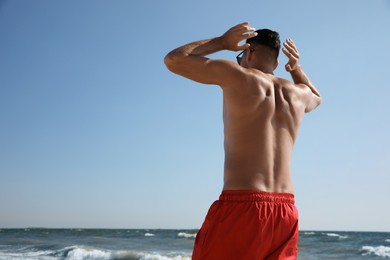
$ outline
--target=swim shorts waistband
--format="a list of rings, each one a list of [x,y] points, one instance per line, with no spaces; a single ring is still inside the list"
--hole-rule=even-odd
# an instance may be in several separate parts
[[[279,203],[283,203],[294,204],[295,202],[293,194],[289,193],[268,192],[251,190],[224,190],[218,199],[221,201],[253,201],[264,202]]]

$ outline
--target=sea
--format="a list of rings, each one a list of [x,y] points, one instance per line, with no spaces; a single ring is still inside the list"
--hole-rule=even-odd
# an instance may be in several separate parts
[[[70,260],[175,260],[191,259],[191,254],[197,230],[138,229],[55,229],[33,228],[24,228],[22,229],[0,229],[0,260],[34,260],[38,259],[47,260],[63,259]],[[350,232],[328,231],[300,231],[299,250],[298,260],[313,260],[332,259],[349,260],[390,259],[390,232]]]

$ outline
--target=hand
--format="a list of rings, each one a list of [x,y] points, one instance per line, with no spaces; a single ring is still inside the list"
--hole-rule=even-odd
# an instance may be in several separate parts
[[[239,24],[231,28],[225,33],[221,36],[222,41],[225,49],[235,51],[243,50],[249,47],[250,46],[249,42],[244,44],[240,45],[238,44],[243,40],[257,36],[257,32],[255,32],[255,28],[249,26],[247,22],[246,22]]]
[[[287,39],[283,44],[285,48],[282,48],[283,53],[287,56],[289,60],[288,62],[285,66],[286,71],[291,72],[295,70],[295,69],[299,67],[298,61],[300,56],[295,44],[291,39]]]

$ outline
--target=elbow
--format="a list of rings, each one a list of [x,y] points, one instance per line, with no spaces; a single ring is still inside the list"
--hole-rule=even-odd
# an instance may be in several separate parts
[[[167,68],[172,72],[174,73],[178,73],[182,59],[185,56],[182,54],[180,54],[174,51],[169,52],[164,58],[164,63]]]
[[[316,107],[320,106],[322,102],[322,97],[319,95],[316,100]]]
[[[165,65],[168,69],[169,70],[173,72],[174,72],[175,64],[176,61],[175,60],[173,56],[174,55],[170,55],[172,54],[170,53],[166,55],[164,59],[164,63]]]
[[[305,109],[305,113],[311,112],[313,110],[317,108],[317,107],[321,105],[322,101],[322,97],[320,96],[315,95],[315,99],[314,97],[311,103],[310,101],[310,103]]]

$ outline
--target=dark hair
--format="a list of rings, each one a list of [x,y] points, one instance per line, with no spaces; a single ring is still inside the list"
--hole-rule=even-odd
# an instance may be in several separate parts
[[[246,40],[247,43],[256,43],[261,45],[266,46],[275,51],[276,57],[277,58],[279,54],[280,48],[280,42],[279,33],[268,29],[262,29],[255,31],[257,32],[257,36]]]

